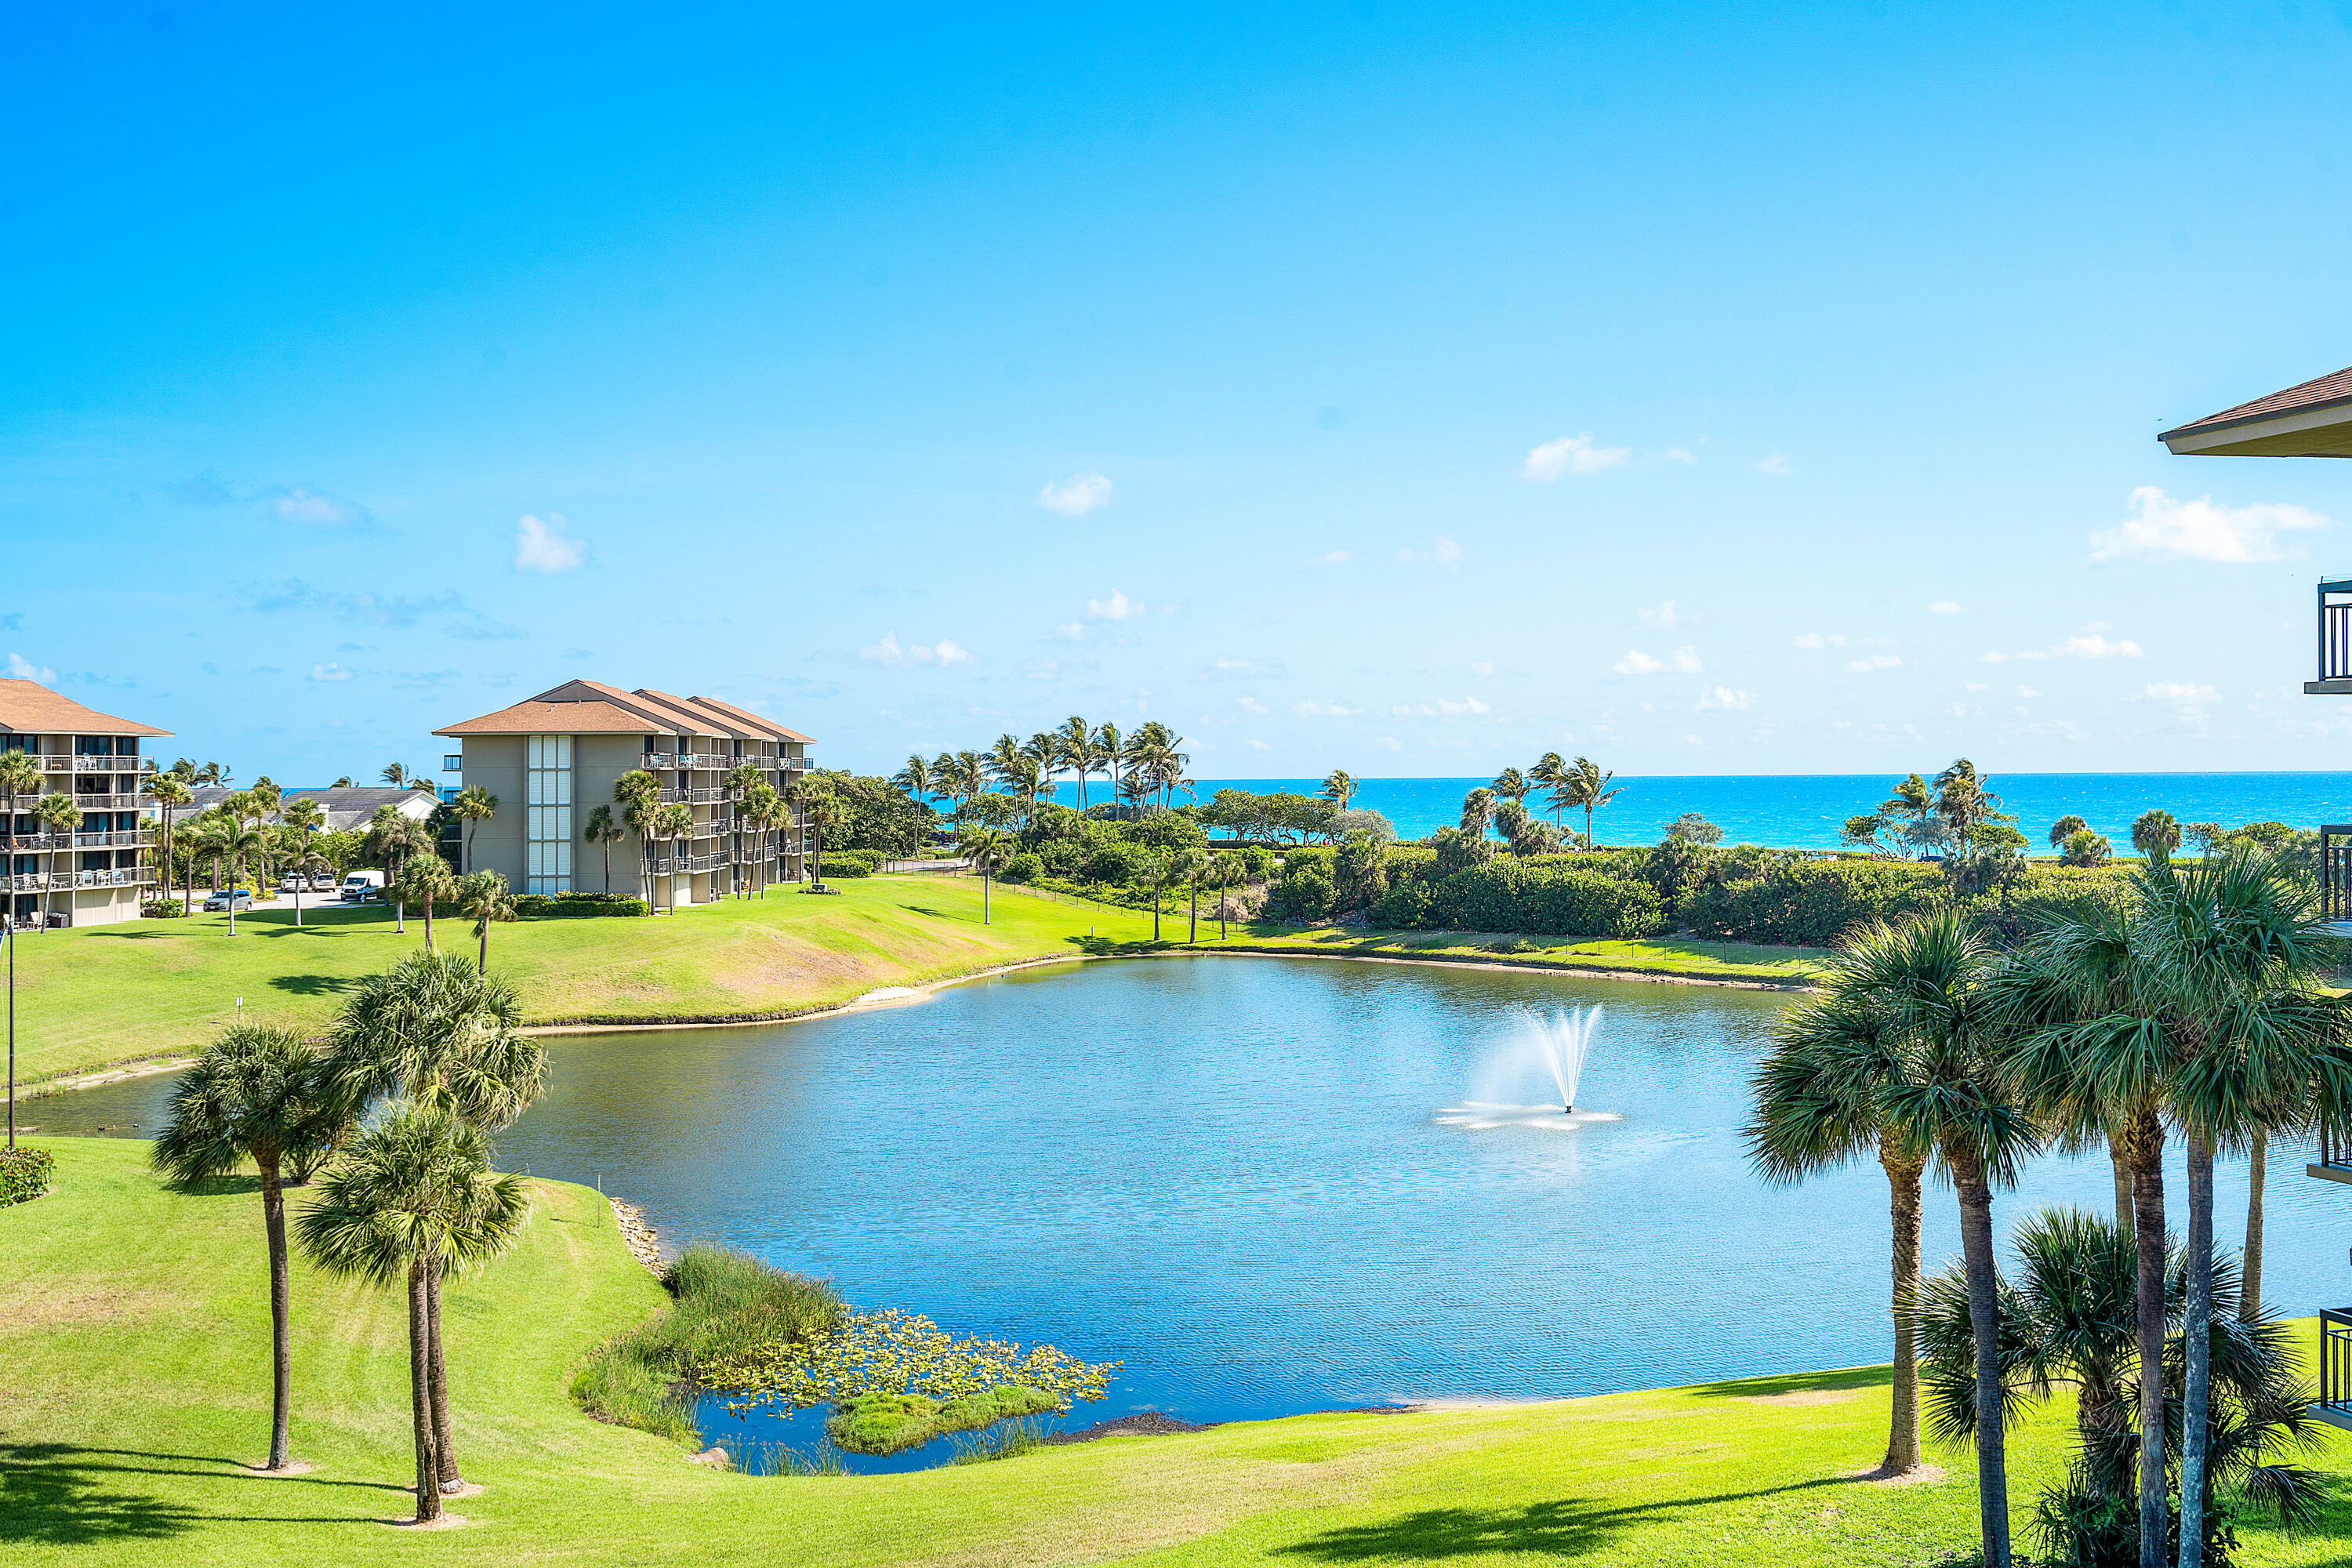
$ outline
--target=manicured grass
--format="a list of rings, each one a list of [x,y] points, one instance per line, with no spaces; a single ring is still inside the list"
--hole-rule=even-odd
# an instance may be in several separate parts
[[[1802,985],[1811,980],[1821,950],[1667,939],[1643,941],[1580,940],[1496,933],[1435,931],[1381,932],[1339,927],[1305,929],[1267,925],[1234,929],[1230,942],[1218,942],[1213,921],[1203,921],[1201,946],[1245,951],[1486,963],[1701,980],[1733,981],[1775,985]],[[1162,918],[1164,931],[1181,942],[1187,929],[1181,919],[1170,928]]]
[[[253,1480],[234,1468],[261,1454],[268,1418],[268,1327],[257,1198],[246,1180],[190,1194],[163,1190],[143,1168],[143,1143],[58,1140],[58,1189],[0,1219],[0,1556],[13,1564],[359,1563],[894,1563],[1482,1562],[1758,1565],[1926,1563],[1970,1539],[1976,1510],[1969,1460],[1943,1455],[1949,1479],[1895,1489],[1855,1479],[1882,1449],[1888,1392],[1884,1369],[1819,1373],[1543,1405],[1402,1415],[1335,1415],[1045,1449],[997,1463],[885,1477],[756,1479],[695,1468],[676,1442],[587,1419],[566,1395],[567,1376],[597,1342],[660,1306],[664,1292],[625,1252],[608,1208],[588,1189],[543,1183],[521,1246],[479,1279],[450,1289],[445,1306],[457,1441],[467,1473],[489,1489],[454,1505],[470,1525],[424,1540],[373,1521],[403,1513],[408,1420],[403,1315],[394,1298],[295,1270],[295,1451],[319,1468],[299,1479]],[[2011,1453],[2020,1512],[2066,1458],[2063,1401],[2015,1435]],[[2341,1562],[2352,1505],[2336,1504],[2326,1531],[2296,1539],[2252,1531],[2245,1561],[2264,1566]],[[2336,1435],[2318,1462],[2340,1473],[2352,1466],[2352,1441]]]
[[[782,887],[761,900],[727,900],[656,918],[524,921],[492,930],[491,963],[518,985],[530,1021],[659,1021],[792,1013],[842,1004],[877,987],[916,984],[1036,957],[1126,951],[1150,935],[1150,916],[1095,904],[998,894],[992,925],[981,924],[981,887],[966,877],[922,876],[843,879],[838,897],[814,897]],[[224,913],[28,935],[17,956],[19,1082],[200,1048],[244,1000],[244,1016],[323,1026],[351,985],[423,942],[423,922],[412,914],[403,937],[387,909],[310,909],[298,931],[289,900],[240,916],[233,941]],[[439,920],[436,941],[472,952],[467,922]]]

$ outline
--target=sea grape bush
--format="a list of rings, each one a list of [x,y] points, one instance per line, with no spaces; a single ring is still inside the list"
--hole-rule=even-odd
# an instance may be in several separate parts
[[[0,1207],[41,1197],[48,1191],[54,1173],[54,1157],[48,1150],[26,1147],[0,1150]]]

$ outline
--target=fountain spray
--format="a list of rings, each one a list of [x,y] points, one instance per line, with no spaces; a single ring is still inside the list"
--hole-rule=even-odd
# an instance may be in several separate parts
[[[1538,1017],[1536,1022],[1537,1039],[1561,1094],[1564,1114],[1574,1114],[1577,1088],[1595,1028],[1602,1010],[1598,1004],[1589,1009],[1571,1008],[1549,1019]]]

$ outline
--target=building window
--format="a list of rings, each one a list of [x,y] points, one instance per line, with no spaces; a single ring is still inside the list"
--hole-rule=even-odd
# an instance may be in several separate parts
[[[462,772],[463,764],[463,753],[445,753],[441,769],[446,772]]]
[[[572,737],[533,735],[527,738],[526,892],[553,893],[572,890]]]

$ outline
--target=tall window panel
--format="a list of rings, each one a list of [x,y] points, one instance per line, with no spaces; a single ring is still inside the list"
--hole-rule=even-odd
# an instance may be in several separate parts
[[[536,894],[572,890],[572,737],[565,735],[533,735],[527,739],[526,890]]]

